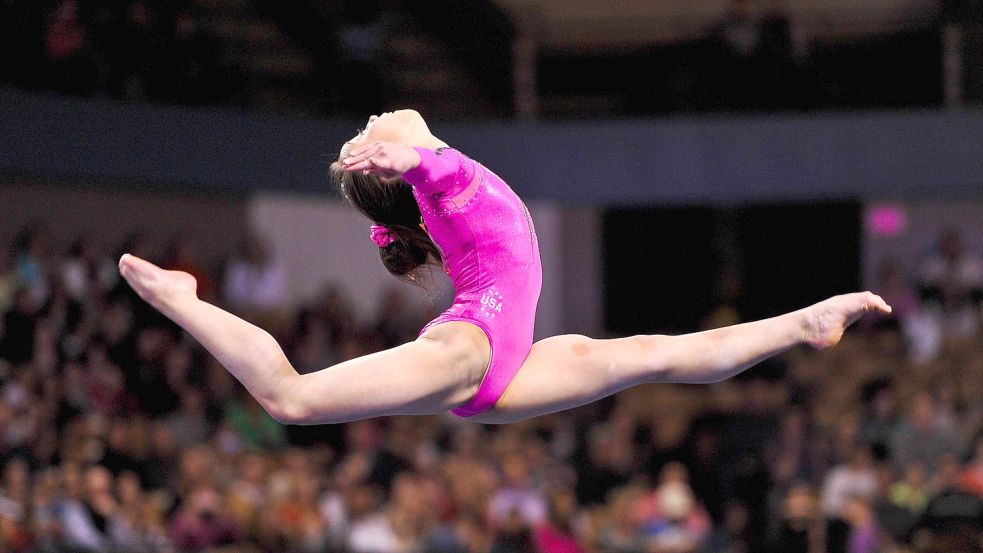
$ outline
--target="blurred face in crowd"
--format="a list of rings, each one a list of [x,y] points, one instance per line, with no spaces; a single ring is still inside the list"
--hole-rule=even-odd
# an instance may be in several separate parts
[[[894,414],[896,406],[896,398],[893,389],[886,387],[878,391],[874,399],[873,403],[875,414],[881,418],[886,418]]]
[[[506,480],[510,485],[521,486],[528,483],[529,471],[529,467],[523,456],[517,453],[511,453],[503,460],[503,472]]]
[[[942,237],[940,248],[944,257],[948,260],[955,261],[961,258],[964,251],[964,246],[963,239],[960,233],[956,231],[949,231]]]
[[[659,489],[659,504],[662,514],[668,519],[674,521],[681,521],[687,518],[693,509],[695,500],[691,491],[688,485],[682,482],[676,481],[664,484]]]
[[[869,524],[872,520],[874,515],[870,503],[865,499],[858,497],[854,497],[848,501],[844,508],[843,518],[849,522],[853,527],[860,527]]]
[[[959,458],[953,454],[944,454],[939,460],[939,464],[938,479],[943,488],[948,487],[954,487],[958,485],[962,468]]]
[[[688,482],[688,471],[683,463],[675,462],[670,462],[665,465],[660,475],[660,480],[662,484],[679,483],[684,483]]]
[[[872,456],[870,450],[864,446],[856,446],[851,455],[851,465],[854,469],[861,470],[866,470],[871,466],[872,460]]]
[[[904,479],[905,483],[915,488],[919,488],[923,486],[925,482],[925,468],[919,463],[914,463],[906,468]]]
[[[64,0],[58,7],[55,16],[56,20],[63,23],[75,22],[78,18],[78,2],[75,0]]]
[[[912,422],[917,429],[923,431],[927,431],[932,429],[935,421],[935,403],[929,394],[921,394],[913,401],[911,416]]]
[[[796,486],[790,490],[786,498],[784,508],[784,513],[785,519],[791,523],[793,527],[801,528],[815,519],[817,512],[817,501],[811,490],[806,486]]]
[[[121,501],[125,505],[139,505],[142,498],[142,489],[139,477],[134,472],[126,471],[117,476],[116,485],[117,494]]]
[[[112,489],[113,479],[111,473],[106,469],[100,466],[93,466],[86,471],[85,480],[86,491],[90,496],[106,494],[112,493]]]
[[[29,479],[29,471],[27,463],[22,459],[18,458],[14,458],[7,463],[4,470],[3,485],[4,491],[9,495],[20,495],[27,491]]]
[[[188,508],[192,514],[201,518],[211,518],[216,516],[220,513],[221,503],[221,496],[213,489],[208,487],[198,489],[194,492],[188,503]]]

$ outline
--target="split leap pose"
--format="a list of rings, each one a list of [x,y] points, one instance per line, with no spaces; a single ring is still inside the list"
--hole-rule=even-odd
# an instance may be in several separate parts
[[[575,335],[555,336],[533,343],[533,324],[542,278],[537,239],[529,213],[507,184],[488,169],[433,136],[418,112],[405,110],[370,117],[366,129],[344,144],[331,172],[346,198],[373,222],[370,233],[389,272],[412,281],[417,269],[428,263],[440,263],[453,281],[456,296],[451,307],[423,329],[416,341],[307,374],[297,374],[274,339],[263,330],[197,297],[195,279],[187,273],[165,270],[127,253],[119,260],[120,273],[142,298],[191,334],[233,374],[274,418],[288,424],[320,424],[399,414],[430,415],[448,410],[479,423],[507,423],[579,406],[643,383],[710,383],[729,378],[774,355],[802,343],[819,349],[836,345],[846,328],[867,312],[889,313],[891,309],[880,296],[867,292],[836,296],[809,307],[765,320],[680,336],[646,335],[604,340]]]

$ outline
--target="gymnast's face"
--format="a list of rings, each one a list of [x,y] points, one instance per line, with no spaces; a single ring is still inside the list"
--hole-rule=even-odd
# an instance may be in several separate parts
[[[393,112],[386,112],[379,115],[370,116],[363,130],[343,145],[339,155],[339,160],[347,157],[347,153],[356,147],[376,141],[401,142],[413,118],[419,116],[414,110],[398,110]]]

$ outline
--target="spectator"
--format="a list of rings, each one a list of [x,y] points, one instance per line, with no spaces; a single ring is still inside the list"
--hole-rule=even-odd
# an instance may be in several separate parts
[[[95,240],[90,235],[84,235],[77,238],[69,249],[69,256],[61,265],[61,279],[69,295],[74,301],[83,302],[90,298],[102,298],[118,281],[118,271],[115,263],[107,257],[101,255],[97,248]]]
[[[574,534],[573,525],[577,509],[576,497],[572,490],[556,490],[549,496],[548,518],[537,525],[533,528],[533,538],[536,553],[586,553]]]
[[[154,500],[145,493],[138,476],[133,472],[127,471],[120,474],[116,480],[116,493],[120,503],[121,520],[116,538],[120,549],[129,553],[150,553],[172,548],[159,515],[154,513]]]
[[[736,58],[750,58],[757,50],[759,44],[758,25],[752,13],[752,3],[748,0],[731,0],[727,15],[719,24],[715,32],[729,53]]]
[[[529,529],[545,521],[547,514],[546,500],[541,493],[533,484],[530,468],[525,456],[517,452],[506,454],[502,462],[503,484],[493,495],[489,504],[489,519],[493,527],[511,524],[509,532],[518,532],[519,528],[514,518],[518,517],[522,528]]]
[[[347,0],[342,3],[343,21],[341,32],[342,61],[338,82],[341,87],[341,109],[346,112],[362,114],[367,113],[376,113],[382,110],[383,102],[383,83],[380,68],[384,45],[389,31],[387,18],[379,0]]]
[[[794,408],[787,411],[782,418],[781,432],[767,449],[769,468],[777,488],[783,500],[789,486],[801,481],[812,481],[825,468],[814,445],[817,436],[806,413],[801,409]]]
[[[896,257],[886,257],[878,263],[875,283],[871,290],[883,297],[892,305],[892,313],[885,315],[878,314],[866,319],[861,324],[877,338],[886,351],[895,351],[904,352],[913,359],[926,360],[931,357],[941,344],[941,337],[935,325],[920,314],[920,303],[915,288],[908,283],[900,262]]]
[[[847,553],[875,553],[879,551],[880,539],[880,531],[877,524],[875,514],[868,499],[858,496],[849,499],[844,510],[843,517],[848,523],[850,527],[848,540]]]
[[[0,245],[0,313],[5,313],[13,303],[13,298],[15,291],[20,287],[19,276],[15,270],[8,250]],[[2,333],[2,327],[0,327],[0,333]]]
[[[359,467],[357,479],[381,486],[383,490],[389,491],[396,476],[405,469],[405,463],[388,449],[385,444],[383,430],[377,420],[365,420],[347,424],[345,430],[345,446],[346,454],[341,461]]]
[[[961,475],[961,484],[965,490],[978,496],[983,498],[983,438],[979,438],[975,446],[974,454],[966,466]]]
[[[190,550],[202,550],[236,543],[240,537],[240,531],[237,524],[227,513],[220,496],[212,487],[199,487],[191,492],[184,506],[177,512],[171,526],[171,537],[177,547]]]
[[[577,499],[579,503],[588,505],[602,502],[612,490],[628,483],[639,467],[638,453],[632,440],[633,428],[629,426],[628,421],[623,418],[621,420],[600,422],[591,425],[587,432],[587,443],[585,459],[580,460],[580,472],[593,475],[588,479],[580,479],[576,486]]]
[[[871,504],[878,524],[882,531],[881,536],[884,548],[888,549],[908,541],[915,523],[920,514],[912,511],[906,506],[901,506],[894,501],[893,494],[895,487],[898,483],[897,470],[889,463],[883,463],[878,466],[878,487],[877,492]]]
[[[966,336],[974,332],[978,327],[980,302],[983,297],[983,259],[967,251],[962,232],[956,229],[949,229],[941,235],[937,249],[924,260],[918,270],[918,283],[923,299],[929,307],[934,309],[947,333],[956,336]]]
[[[163,84],[161,80],[165,43],[165,36],[161,30],[160,15],[153,4],[145,0],[131,0],[125,3],[125,14],[114,30],[112,44],[108,49],[113,70],[110,81],[111,91],[124,98],[134,99],[160,97]]]
[[[203,30],[199,19],[189,11],[180,11],[173,19],[170,44],[166,45],[166,70],[169,76],[165,91],[161,91],[164,97],[177,103],[194,104],[210,103],[221,99],[224,91],[222,79],[228,76],[220,63],[221,50],[218,42]]]
[[[286,442],[286,434],[284,428],[275,420],[255,401],[251,398],[237,400],[228,406],[225,417],[226,422],[238,435],[246,446],[261,449],[282,447]]]
[[[648,550],[648,546],[644,537],[641,526],[641,521],[633,515],[633,508],[645,493],[645,489],[635,486],[625,486],[612,491],[606,506],[602,525],[598,533],[598,545],[601,550],[616,553],[635,553]]]
[[[421,326],[420,319],[407,304],[407,300],[402,292],[396,288],[390,288],[381,295],[377,318],[378,322],[375,331],[382,336],[387,347],[395,347],[408,341],[412,341]]]
[[[941,462],[937,486],[938,492],[928,503],[917,525],[917,532],[929,540],[940,543],[940,549],[954,553],[978,551],[980,534],[983,530],[983,499],[959,488],[959,466],[957,458],[953,456],[945,456]]]
[[[14,250],[15,266],[21,284],[28,290],[31,300],[35,305],[40,306],[46,302],[50,293],[50,283],[54,252],[51,244],[51,240],[47,230],[42,224],[32,224],[23,229],[16,241]]]
[[[868,446],[879,460],[890,458],[891,443],[895,436],[902,421],[898,413],[897,396],[893,383],[887,379],[876,379],[863,386],[861,397],[865,410],[859,424],[858,436],[862,443]]]
[[[327,527],[319,511],[316,501],[319,489],[319,479],[306,468],[298,471],[285,471],[275,472],[270,475],[268,487],[270,491],[268,507],[263,509],[260,514],[261,519],[258,533],[265,550],[288,550],[312,552],[324,551],[328,538]]]
[[[108,425],[103,453],[98,463],[116,476],[124,471],[138,471],[139,464],[131,449],[130,432],[130,425],[128,420],[124,418],[115,418]]]
[[[892,437],[891,449],[892,459],[897,467],[907,467],[918,462],[925,467],[929,475],[934,475],[938,469],[938,461],[943,455],[957,453],[960,446],[959,437],[954,431],[939,424],[936,401],[929,393],[924,392],[917,395],[913,400],[909,414],[898,427]]]
[[[381,490],[377,485],[364,484],[351,487],[346,502],[350,510],[351,527],[348,534],[347,549],[357,553],[374,553],[378,551],[400,551],[401,544],[391,521],[379,507],[381,495]]]
[[[838,464],[831,469],[826,477],[823,487],[821,499],[822,511],[827,518],[838,519],[845,509],[849,499],[856,497],[870,499],[874,497],[877,489],[877,478],[871,453],[867,447],[856,444],[848,461]]]
[[[750,534],[749,522],[750,516],[745,506],[738,502],[731,502],[725,509],[723,524],[713,531],[708,541],[706,549],[710,551],[718,551],[722,553],[750,553],[752,549],[752,544],[756,542]]]
[[[713,81],[720,83],[719,93],[724,93],[723,104],[730,108],[740,110],[751,108],[758,101],[755,97],[757,78],[754,69],[754,57],[758,50],[760,39],[757,20],[752,11],[752,4],[750,0],[730,0],[727,15],[711,30],[711,40],[719,49],[720,55],[715,64],[720,73]]]
[[[173,237],[169,244],[165,262],[162,266],[169,270],[176,270],[190,273],[197,281],[197,294],[204,299],[212,298],[216,290],[215,282],[200,256],[198,242],[191,234],[186,232]]]
[[[710,529],[710,518],[698,503],[689,484],[688,472],[682,463],[674,462],[666,465],[663,469],[658,487],[636,507],[636,514],[643,522],[642,530],[650,547],[657,552],[685,553],[702,549],[709,535]]]
[[[903,480],[894,484],[890,489],[891,501],[896,505],[906,509],[915,515],[919,514],[924,510],[929,498],[929,491],[927,487],[927,479],[924,468],[921,464],[915,463],[905,468]]]
[[[166,422],[170,429],[171,434],[177,439],[177,446],[182,449],[204,443],[209,438],[211,425],[207,417],[204,394],[198,388],[189,386],[184,389],[180,396],[180,406],[177,411],[168,416]]]
[[[772,109],[786,107],[793,101],[803,96],[796,88],[798,75],[796,44],[792,22],[785,8],[785,0],[769,0],[766,11],[758,23],[758,37],[755,55],[756,68],[760,78],[759,87],[762,95],[759,105]]]
[[[252,230],[243,239],[238,252],[227,264],[224,276],[223,291],[226,302],[234,308],[242,310],[247,313],[268,312],[282,309],[286,302],[287,276],[284,265],[273,256],[266,241]]]
[[[38,309],[25,289],[19,299],[28,301],[4,314],[17,339],[0,338],[0,459],[8,468],[0,488],[0,549],[15,547],[34,553],[79,550],[96,545],[136,553],[167,553],[199,539],[234,542],[255,551],[407,551],[487,553],[492,550],[642,552],[702,545],[705,550],[739,553],[793,552],[823,547],[817,500],[803,481],[823,481],[823,505],[831,504],[827,552],[869,549],[871,535],[883,550],[916,542],[923,551],[960,551],[950,536],[975,535],[979,490],[973,489],[980,451],[964,466],[954,454],[961,450],[957,432],[979,427],[970,383],[945,368],[966,361],[965,352],[942,352],[947,363],[910,370],[911,365],[879,348],[855,348],[841,371],[823,354],[790,356],[788,370],[777,371],[773,380],[704,389],[653,387],[644,402],[625,395],[597,408],[505,427],[482,427],[442,417],[381,419],[340,426],[315,427],[304,443],[331,443],[290,449],[299,436],[258,419],[262,412],[241,402],[239,385],[193,342],[178,339],[155,319],[135,316],[136,307],[114,292],[105,303],[91,286],[77,298],[86,309],[76,317],[58,277],[45,284],[46,304]],[[343,296],[334,291],[294,314],[285,349],[294,357],[305,347],[299,333],[346,336],[344,346],[368,351],[385,343],[379,331],[351,327]],[[899,417],[898,396],[928,383],[935,394],[914,397],[907,417]],[[217,505],[219,525],[189,514],[196,503]],[[891,366],[891,380],[867,381],[870,371],[853,369]],[[63,268],[77,256],[64,253],[38,266]],[[860,396],[867,407],[859,418],[837,415],[855,407]],[[934,458],[936,468],[918,476],[920,458]],[[928,499],[917,531],[911,512]],[[589,490],[590,504],[580,505],[570,494]],[[876,458],[913,464],[874,463],[871,451],[878,450]],[[841,456],[847,459],[827,471],[826,463]],[[223,414],[239,408],[244,422]],[[771,508],[755,502],[767,493]],[[218,498],[200,501],[201,489]],[[649,477],[665,475],[654,488]]]
[[[94,92],[98,83],[97,70],[90,54],[91,30],[81,22],[79,0],[60,0],[47,26],[45,40],[45,52],[49,66],[50,78],[49,85],[56,91],[80,95],[88,95]]]
[[[768,551],[775,553],[809,553],[817,550],[822,538],[822,525],[818,500],[807,485],[799,484],[790,488],[781,510],[781,519],[775,533],[769,543]]]
[[[3,477],[0,483],[0,543],[8,544],[14,552],[29,551],[34,540],[29,523],[30,517],[30,502],[31,498],[30,473],[27,462],[23,459],[15,457],[8,461],[3,470]]]
[[[15,292],[12,307],[3,316],[2,329],[3,333],[0,337],[0,357],[12,364],[16,365],[24,363],[32,359],[34,352],[35,338],[39,311],[37,303],[31,298],[29,290],[24,287]]]
[[[533,544],[529,525],[525,517],[517,510],[511,510],[503,516],[496,527],[496,531],[491,546],[490,553],[524,553],[533,550]]]
[[[124,376],[120,368],[111,362],[103,344],[93,343],[86,352],[86,370],[83,377],[88,398],[87,402],[88,406],[106,415],[122,414],[127,415],[135,414],[138,406],[138,400],[125,386]]]
[[[84,492],[80,499],[70,497],[65,499],[59,508],[62,528],[65,533],[66,544],[79,550],[97,553],[111,549],[115,544],[121,521],[118,503],[113,493],[113,477],[105,468],[94,466],[81,473]]]

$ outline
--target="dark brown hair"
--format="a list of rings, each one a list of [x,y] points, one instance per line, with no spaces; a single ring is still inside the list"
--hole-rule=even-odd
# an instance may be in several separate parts
[[[441,263],[441,253],[421,225],[421,213],[412,192],[411,185],[401,178],[383,178],[378,176],[346,171],[337,163],[333,163],[330,169],[332,180],[337,183],[344,198],[375,224],[386,226],[395,234],[396,240],[390,245],[380,248],[380,256],[388,271],[401,279],[416,283],[416,269],[428,263]]]

